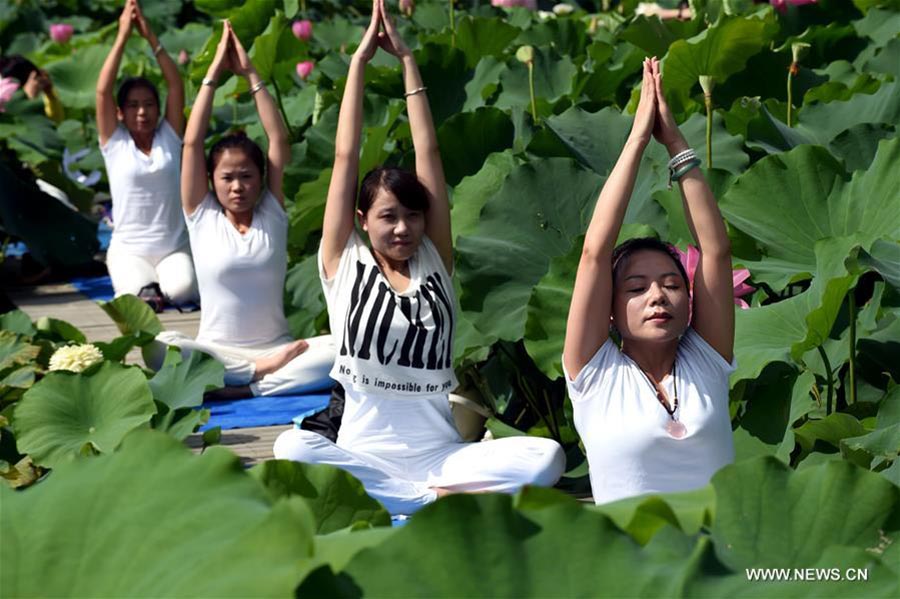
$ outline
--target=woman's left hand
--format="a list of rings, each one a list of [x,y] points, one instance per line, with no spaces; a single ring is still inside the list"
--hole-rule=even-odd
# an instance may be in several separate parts
[[[412,54],[399,34],[384,4],[384,0],[377,0],[380,4],[381,17],[384,31],[378,33],[378,43],[381,48],[390,54],[401,59]]]
[[[257,71],[247,53],[233,29],[229,28],[232,39],[231,49],[230,47],[232,69],[237,74],[246,77]]]
[[[653,137],[668,148],[679,146],[687,147],[683,137],[678,127],[671,110],[666,101],[663,89],[661,75],[659,70],[660,64],[657,58],[653,58],[650,63],[651,71],[654,80],[655,86],[657,112],[653,130]],[[679,147],[676,152],[684,148]]]
[[[139,3],[135,1],[134,4],[135,9],[134,12],[134,24],[141,36],[149,41],[153,33],[140,7]]]

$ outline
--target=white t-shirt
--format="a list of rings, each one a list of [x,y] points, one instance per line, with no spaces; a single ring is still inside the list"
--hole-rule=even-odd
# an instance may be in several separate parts
[[[670,418],[656,396],[656,392],[639,366],[622,352],[611,339],[607,340],[573,381],[566,372],[566,379],[573,406],[575,426],[585,446],[594,500],[597,505],[644,494],[686,491],[705,486],[717,470],[733,461],[734,452],[729,410],[729,375],[735,368],[735,361],[729,364],[693,329],[689,328],[680,341],[676,357],[675,380],[670,374],[661,383],[669,399],[675,398],[673,384],[677,382],[678,406],[675,416],[686,427],[687,435],[680,439],[671,438],[665,428]]]
[[[182,140],[165,119],[161,121],[154,135],[150,155],[139,150],[127,129],[120,124],[101,150],[106,166],[112,199],[113,227],[109,249],[137,255],[162,257],[175,251],[187,243],[188,239],[182,214],[180,196],[180,171]]]
[[[286,275],[288,218],[278,200],[266,189],[255,208],[249,230],[242,235],[227,218],[220,204],[210,191],[191,216],[185,214],[202,305],[201,318],[197,340],[241,347],[266,347],[292,340],[283,310],[284,281]]]
[[[337,271],[332,279],[325,279],[321,249],[317,260],[328,309],[332,334],[340,343],[331,377],[359,392],[398,397],[417,397],[450,393],[458,384],[452,367],[455,294],[450,276],[434,244],[426,236],[409,262],[410,284],[403,292],[395,291],[381,272],[370,250],[354,230],[350,236],[341,256]]]

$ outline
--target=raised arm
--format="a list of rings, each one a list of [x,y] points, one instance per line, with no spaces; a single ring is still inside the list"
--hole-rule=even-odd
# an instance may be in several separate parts
[[[340,109],[335,144],[335,159],[328,192],[323,224],[321,247],[325,274],[329,278],[336,273],[341,254],[354,227],[356,197],[358,181],[360,138],[363,119],[362,107],[365,65],[373,57],[378,45],[378,32],[380,24],[380,9],[379,0],[374,0],[371,22],[351,60]]]
[[[262,125],[268,140],[267,181],[269,190],[283,206],[284,200],[282,185],[284,170],[290,160],[290,143],[288,131],[274,100],[256,70],[237,36],[232,29],[231,60],[235,73],[245,77],[249,84]]]
[[[203,200],[209,189],[205,157],[205,139],[209,124],[214,96],[214,87],[222,73],[230,67],[229,51],[232,39],[230,23],[226,20],[223,24],[222,34],[213,59],[199,91],[191,111],[184,134],[181,175],[181,189],[182,207],[188,215],[192,214]]]
[[[426,233],[438,250],[448,271],[452,271],[453,264],[451,223],[450,210],[445,178],[435,130],[429,104],[420,73],[412,53],[407,47],[397,31],[384,5],[384,0],[378,0],[382,13],[385,35],[378,40],[382,48],[400,59],[403,66],[405,86],[407,94],[407,108],[415,153],[417,176],[430,194],[430,205],[426,220]]]
[[[694,276],[692,326],[724,359],[730,362],[733,356],[734,334],[734,311],[731,251],[727,231],[716,201],[700,168],[694,168],[680,178],[679,183],[687,222],[700,251],[700,259]],[[689,147],[679,130],[664,96],[658,61],[652,60],[651,66],[655,83],[658,110],[656,127],[654,134],[673,156]]]
[[[183,136],[185,125],[184,108],[185,102],[184,85],[177,67],[175,63],[166,51],[160,44],[157,37],[150,27],[139,6],[135,0],[136,14],[134,21],[141,36],[147,40],[158,62],[167,86],[165,119],[179,136]]]
[[[107,142],[114,133],[118,124],[116,99],[114,93],[115,83],[127,40],[130,34],[137,10],[135,0],[126,0],[125,5],[119,19],[118,31],[113,46],[102,67],[97,81],[96,94],[96,117],[99,140],[102,148]]]
[[[612,298],[612,254],[634,186],[643,153],[652,135],[656,110],[653,78],[649,61],[645,61],[641,94],[631,132],[619,157],[600,194],[586,234],[575,282],[568,316],[563,358],[567,372],[574,379],[608,338]]]

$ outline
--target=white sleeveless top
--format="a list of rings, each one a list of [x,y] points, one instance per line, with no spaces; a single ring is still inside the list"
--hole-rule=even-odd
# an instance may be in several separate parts
[[[705,486],[716,471],[734,460],[734,452],[729,410],[729,376],[736,366],[734,361],[730,364],[690,327],[680,341],[676,357],[675,379],[668,375],[661,383],[670,399],[674,397],[673,383],[677,382],[678,406],[675,416],[687,429],[686,437],[679,439],[670,437],[665,428],[670,418],[656,396],[656,392],[639,366],[620,351],[612,339],[607,340],[573,381],[567,372],[566,379],[574,411],[574,423],[586,449],[593,497],[597,505],[644,494],[686,491]]]
[[[287,241],[288,219],[278,200],[267,189],[254,209],[252,222],[248,231],[242,235],[227,218],[220,204],[210,191],[191,216],[185,214],[202,305],[201,318],[197,340],[241,347],[263,348],[290,341],[291,337],[283,309],[284,283],[287,265]]]
[[[435,246],[427,237],[423,237],[421,245],[409,261],[410,285],[402,292],[395,291],[383,275],[366,243],[353,230],[342,253],[337,271],[332,279],[325,278],[321,248],[317,258],[328,309],[332,334],[339,346],[331,377],[355,391],[393,397],[420,397],[450,393],[458,384],[452,367],[455,296],[451,278]]]
[[[165,256],[185,245],[188,239],[182,214],[180,196],[180,175],[182,140],[164,118],[154,133],[151,151],[148,155],[139,150],[127,129],[119,123],[113,134],[101,148],[107,171],[112,199],[113,230],[109,249],[144,256]]]

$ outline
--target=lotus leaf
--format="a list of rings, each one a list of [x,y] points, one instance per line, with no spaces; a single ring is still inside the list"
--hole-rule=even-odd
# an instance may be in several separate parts
[[[33,336],[36,331],[29,316],[21,310],[16,309],[0,315],[0,329],[29,337]]]
[[[146,424],[156,411],[147,381],[140,369],[105,361],[98,369],[91,369],[85,374],[62,372],[51,372],[28,390],[18,403],[14,412],[13,425],[20,450],[32,456],[35,463],[54,468],[84,451],[106,453],[112,452],[129,432]]]
[[[835,101],[804,106],[798,115],[796,130],[805,138],[821,144],[829,144],[841,133],[852,127],[863,123],[895,125],[900,121],[900,82],[883,83],[877,91],[871,94],[857,94],[845,101]]]
[[[457,21],[456,26],[456,45],[466,56],[467,63],[470,68],[478,66],[479,62],[487,57],[501,57],[509,44],[520,34],[520,30],[498,18],[479,18],[467,16]]]
[[[483,165],[475,174],[465,177],[457,184],[452,193],[452,221],[454,237],[469,236],[475,231],[480,220],[481,211],[487,201],[499,191],[507,177],[517,163],[509,151],[500,153],[493,153],[486,157]]]
[[[0,371],[18,365],[23,365],[36,358],[40,352],[40,347],[29,343],[25,337],[8,330],[2,330],[0,333]]]
[[[577,70],[571,59],[567,56],[559,57],[549,49],[535,48],[534,57],[534,88],[536,97],[546,103],[552,104],[572,91],[572,82]],[[527,66],[515,60],[510,63],[509,69],[500,74],[501,92],[496,103],[497,108],[508,109],[514,107],[530,107],[529,75]]]
[[[181,351],[176,348],[171,348],[167,351],[163,367],[148,381],[154,399],[164,404],[171,410],[201,406],[204,392],[224,386],[224,367],[220,362],[201,352],[190,352],[186,359],[182,359]]]
[[[201,456],[192,455],[182,444],[159,432],[139,431],[127,438],[121,450],[108,456],[61,465],[46,482],[19,493],[0,488],[4,508],[0,513],[4,538],[0,550],[4,571],[0,587],[4,596],[156,596],[161,597],[290,595],[312,562],[313,517],[301,499],[272,500],[259,483],[243,471],[236,457],[228,450],[213,447]]]
[[[327,319],[326,308],[324,297],[319,279],[316,254],[312,254],[290,268],[286,277],[285,286],[285,312],[292,335],[296,338],[307,338],[321,334],[324,323]]]
[[[495,152],[500,152],[512,146],[514,134],[513,124],[508,115],[499,109],[491,107],[484,107],[469,113],[460,113],[450,118],[439,128],[437,135],[447,183],[455,186],[466,176],[473,175],[481,169],[488,155]]]
[[[102,45],[96,45],[83,48],[63,60],[47,64],[45,68],[52,79],[54,87],[57,91],[61,102],[68,108],[93,109],[96,101],[96,82],[103,63],[110,50],[110,46]]]
[[[107,302],[99,302],[100,306],[115,323],[123,335],[136,336],[154,336],[162,331],[162,325],[153,310],[144,302],[135,296],[131,295],[124,295]]]

